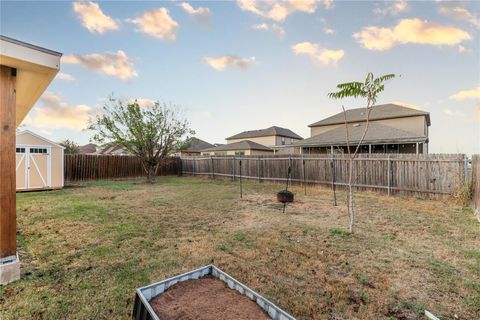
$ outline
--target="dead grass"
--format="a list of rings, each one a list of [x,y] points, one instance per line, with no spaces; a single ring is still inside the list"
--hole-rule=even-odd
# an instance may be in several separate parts
[[[339,206],[333,207],[331,190],[320,188],[309,188],[306,197],[302,188],[293,188],[297,201],[287,208],[287,214],[281,214],[281,205],[275,202],[274,192],[282,186],[271,184],[244,183],[244,199],[238,199],[238,185],[228,180],[168,177],[162,179],[154,186],[140,184],[138,180],[92,182],[85,188],[48,192],[18,194],[18,242],[22,265],[22,280],[0,288],[0,319],[130,319],[135,288],[184,272],[211,262],[270,299],[299,319],[422,319],[423,310],[427,309],[443,319],[477,319],[480,315],[480,238],[479,225],[471,213],[450,202],[383,196],[372,193],[357,194],[358,222],[354,235],[346,234],[347,219],[343,192],[339,194]]]

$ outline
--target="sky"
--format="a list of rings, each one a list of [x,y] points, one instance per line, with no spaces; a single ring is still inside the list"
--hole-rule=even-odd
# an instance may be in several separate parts
[[[364,106],[364,99],[330,100],[327,96],[338,83],[363,80],[369,71],[377,75],[393,73],[401,76],[388,82],[377,103],[398,102],[430,112],[431,119],[429,153],[480,153],[480,1],[338,1],[324,0],[254,1],[115,1],[93,2],[86,1],[24,2],[1,0],[0,34],[63,53],[60,72],[23,122],[22,129],[28,129],[55,141],[70,139],[82,145],[88,143],[93,132],[85,130],[89,119],[99,113],[111,94],[120,99],[136,99],[145,107],[157,100],[180,106],[197,137],[212,143],[225,143],[225,138],[242,131],[266,128],[274,125],[288,128],[305,138],[310,136],[308,125],[341,111],[343,104],[347,109]]]

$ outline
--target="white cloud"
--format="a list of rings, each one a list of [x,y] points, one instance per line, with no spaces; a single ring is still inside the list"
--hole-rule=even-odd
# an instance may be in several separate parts
[[[468,99],[480,99],[480,85],[475,88],[466,90],[464,90],[460,91],[450,96],[449,99],[457,100],[458,101],[462,101]]]
[[[459,53],[463,53],[466,52],[466,48],[464,46],[460,45],[457,47]]]
[[[77,14],[79,18],[82,22],[82,25],[86,28],[91,32],[96,32],[100,34],[104,33],[106,31],[119,29],[119,24],[113,19],[109,16],[105,15],[97,3],[93,2],[80,2],[73,2],[73,9]]]
[[[117,77],[123,80],[127,80],[138,76],[133,63],[124,51],[120,50],[115,53],[105,53],[101,54],[97,53],[88,55],[66,55],[62,57],[62,63],[71,64],[78,64],[87,69],[97,72]]]
[[[68,81],[72,81],[76,79],[71,75],[66,73],[60,72],[56,75],[57,80],[58,79]]]
[[[387,1],[384,5],[383,7],[374,9],[374,13],[377,15],[385,16],[386,15],[396,15],[400,13],[408,11],[410,8],[410,6],[406,0],[396,0],[394,1]]]
[[[155,38],[170,40],[175,40],[178,27],[178,23],[170,17],[169,12],[166,8],[159,8],[157,9],[151,10],[144,12],[142,16],[132,20],[127,20],[127,21],[135,24],[140,32],[146,33],[146,34]]]
[[[46,130],[51,132],[51,130],[65,128],[80,131],[86,128],[89,119],[94,113],[91,107],[82,104],[78,105],[73,105],[66,102],[56,95],[50,92],[45,92],[41,97],[39,101],[41,105],[34,108],[31,114],[25,119],[24,124],[40,129]]]
[[[324,33],[328,35],[335,34],[335,30],[327,27],[324,27],[323,30]]]
[[[462,7],[440,7],[438,12],[444,15],[449,16],[457,20],[464,21],[465,21],[471,24],[475,27],[479,29],[480,29],[480,19],[466,9]]]
[[[228,68],[246,69],[251,66],[255,63],[255,57],[245,58],[241,58],[236,56],[230,55],[223,55],[225,56],[213,57],[205,57],[203,60],[204,62],[216,70],[222,71]]]
[[[277,21],[278,22],[282,21],[289,15],[297,11],[299,12],[312,13],[316,11],[319,0],[295,0],[279,1],[271,0],[273,1],[250,0],[237,0],[237,4],[241,10],[250,12],[259,16]],[[326,6],[330,6],[332,1],[326,1]]]
[[[211,17],[211,13],[209,8],[203,7],[199,7],[196,9],[192,7],[189,3],[183,2],[180,5],[188,14],[194,17],[198,20],[203,22],[208,21],[209,21]]]
[[[313,43],[307,42],[303,42],[295,44],[291,47],[293,52],[297,55],[304,54],[321,63],[324,65],[336,65],[338,61],[342,59],[344,55],[344,50],[333,50],[322,48],[318,45]]]
[[[260,30],[271,31],[276,34],[280,38],[284,36],[285,32],[283,28],[279,25],[275,23],[270,24],[264,23],[260,24],[254,25],[251,27],[256,30]]]
[[[449,109],[447,108],[443,110],[444,114],[448,115],[450,118],[454,118],[456,121],[460,121],[464,123],[473,123],[480,122],[479,106],[477,106],[476,110],[473,110],[473,115],[472,112],[464,112],[459,110],[455,110]]]
[[[455,27],[436,24],[424,20],[416,19],[402,19],[396,26],[389,28],[372,26],[366,27],[361,31],[353,34],[353,37],[364,47],[371,50],[388,50],[399,44],[405,44],[410,43],[417,44],[440,45],[457,45],[463,41],[471,39],[470,33]]]

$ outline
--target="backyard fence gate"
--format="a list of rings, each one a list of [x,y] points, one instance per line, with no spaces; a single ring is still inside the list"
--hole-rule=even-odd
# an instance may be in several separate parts
[[[462,187],[467,178],[465,166],[468,158],[462,154],[372,154],[370,155],[359,155],[353,162],[354,186],[358,189],[379,191],[389,194],[396,193],[420,195],[424,196],[447,195],[452,194]],[[348,181],[348,157],[341,155],[332,156],[328,155],[274,155],[270,156],[220,156],[198,157],[182,157],[182,175],[201,175],[213,177],[225,177],[250,179],[260,181],[284,182],[288,166],[292,166],[291,181],[298,184],[315,184],[328,185],[333,189],[337,186],[346,186]],[[239,172],[239,161],[242,161],[242,172]]]

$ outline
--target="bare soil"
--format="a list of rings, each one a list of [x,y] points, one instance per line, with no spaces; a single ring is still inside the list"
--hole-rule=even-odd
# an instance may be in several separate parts
[[[210,276],[207,276],[197,280],[189,280],[175,284],[164,292],[150,301],[150,303],[159,318],[163,320],[178,319],[188,320],[192,319],[205,320],[230,319],[245,320],[255,320],[270,319],[264,311],[254,302],[247,297],[230,288],[222,281]]]

